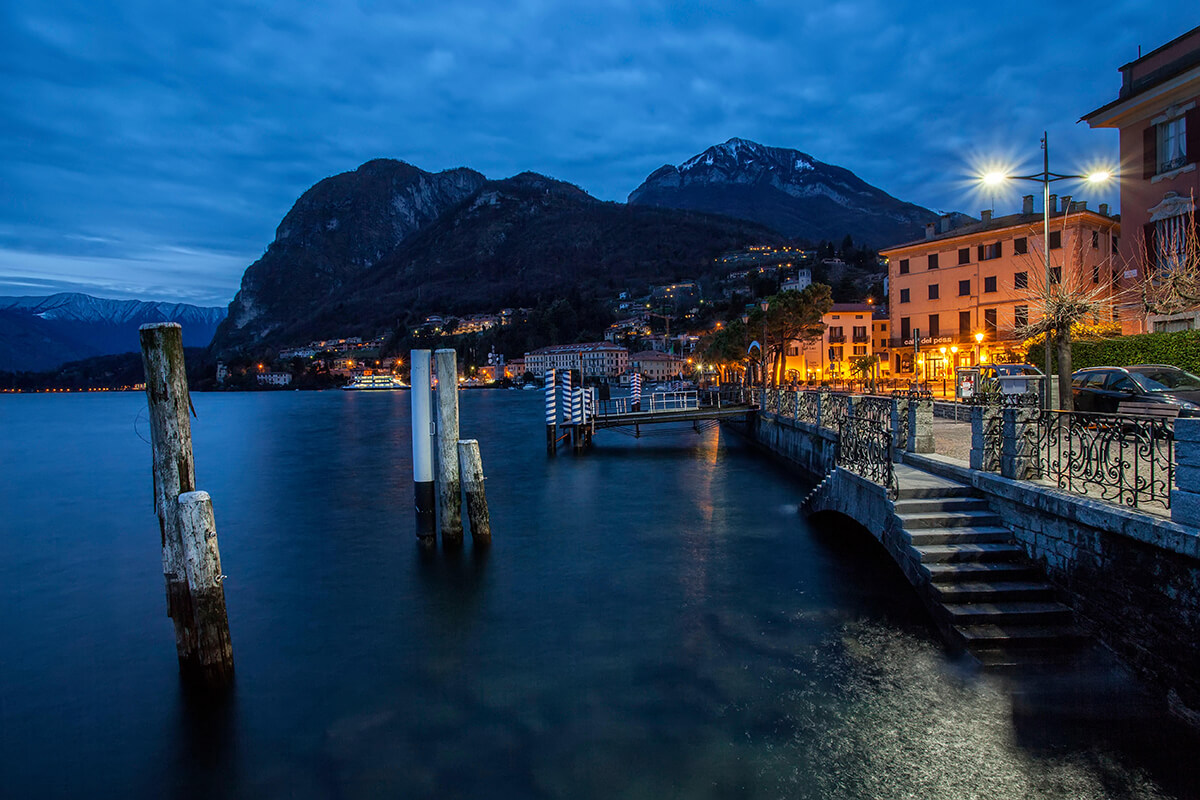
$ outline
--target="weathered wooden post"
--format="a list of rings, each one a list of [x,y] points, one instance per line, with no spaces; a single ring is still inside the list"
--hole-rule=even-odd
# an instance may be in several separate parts
[[[547,444],[547,454],[556,456],[557,448],[557,410],[555,376],[555,369],[547,369],[544,374],[545,404]]]
[[[185,371],[181,326],[176,323],[154,323],[141,326],[139,332],[146,382],[151,437],[155,511],[159,519],[168,615],[174,622],[178,660],[182,669],[186,669],[196,661],[197,644],[181,534],[177,499],[180,494],[196,490],[189,414],[190,400]]]
[[[411,350],[410,357],[411,373],[410,378],[411,392],[412,440],[415,507],[416,517],[416,535],[427,547],[435,542],[435,490],[432,447],[431,355],[429,350]]]
[[[457,357],[455,349],[443,348],[434,352],[438,390],[438,421],[437,428],[439,475],[438,479],[439,497],[439,520],[443,546],[461,546],[463,539],[463,531],[461,511],[461,489],[458,458],[459,413],[458,406]]]
[[[466,498],[467,514],[473,542],[478,545],[491,543],[490,517],[484,485],[484,478],[478,441],[472,439],[458,441],[460,473]]]
[[[209,493],[202,491],[180,493],[177,500],[182,539],[182,546],[197,635],[196,679],[210,687],[226,686],[232,682],[234,671],[232,648],[222,582],[224,578],[221,568],[214,514]]]

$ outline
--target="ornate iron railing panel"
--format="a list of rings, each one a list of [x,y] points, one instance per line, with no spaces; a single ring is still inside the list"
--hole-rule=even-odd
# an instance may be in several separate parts
[[[814,425],[818,425],[819,421],[821,404],[820,394],[818,392],[806,391],[798,393],[797,404],[798,404],[796,417],[801,421]]]
[[[840,421],[838,430],[839,436],[837,455],[837,465],[883,487],[891,498],[898,497],[898,485],[894,469],[892,442],[892,436],[889,428],[881,425],[875,420],[846,414]]]
[[[822,426],[838,432],[843,422],[848,415],[847,400],[846,395],[825,394],[822,400]]]
[[[892,423],[892,415],[894,403],[890,398],[867,396],[853,398],[853,415],[861,419],[866,419],[876,423],[886,428],[890,431]]]
[[[1174,462],[1173,419],[1052,410],[1040,412],[1038,427],[1038,457],[1042,476],[1064,490],[1134,508],[1152,504],[1169,510],[1171,490],[1174,484]]]

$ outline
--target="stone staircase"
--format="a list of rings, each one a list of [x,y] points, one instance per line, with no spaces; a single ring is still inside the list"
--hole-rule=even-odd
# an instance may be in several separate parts
[[[926,597],[938,625],[950,641],[962,647],[985,667],[998,668],[1039,664],[1071,657],[1084,638],[1074,623],[1072,609],[1058,601],[1055,590],[1014,541],[1010,532],[971,487],[940,479],[933,485],[901,486],[894,510],[902,525],[909,556],[928,592]]]

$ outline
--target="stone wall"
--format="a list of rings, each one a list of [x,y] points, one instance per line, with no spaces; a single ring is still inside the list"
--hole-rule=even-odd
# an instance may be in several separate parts
[[[799,468],[803,477],[819,480],[833,468],[836,458],[837,435],[834,431],[770,412],[761,411],[751,415],[748,421],[746,433],[755,441],[772,451],[775,455]]]

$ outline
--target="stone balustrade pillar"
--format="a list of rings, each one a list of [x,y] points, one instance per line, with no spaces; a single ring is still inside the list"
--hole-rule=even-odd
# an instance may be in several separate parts
[[[909,398],[908,409],[909,418],[907,451],[915,453],[934,453],[933,424],[933,399],[925,399]]]
[[[909,413],[909,398],[901,397],[893,397],[892,424],[894,449],[898,452],[908,451]]]
[[[1200,528],[1200,418],[1180,418],[1175,421],[1174,436],[1175,482],[1176,488],[1171,493],[1171,517],[1174,522],[1196,528]]]
[[[1027,407],[1002,408],[1002,440],[1000,462],[1000,472],[1004,477],[1019,480],[1039,479],[1041,473],[1037,449],[1039,409]]]
[[[1002,416],[1000,406],[989,404],[971,406],[971,427],[972,433],[970,457],[970,468],[991,472],[1000,472],[1002,432]]]

